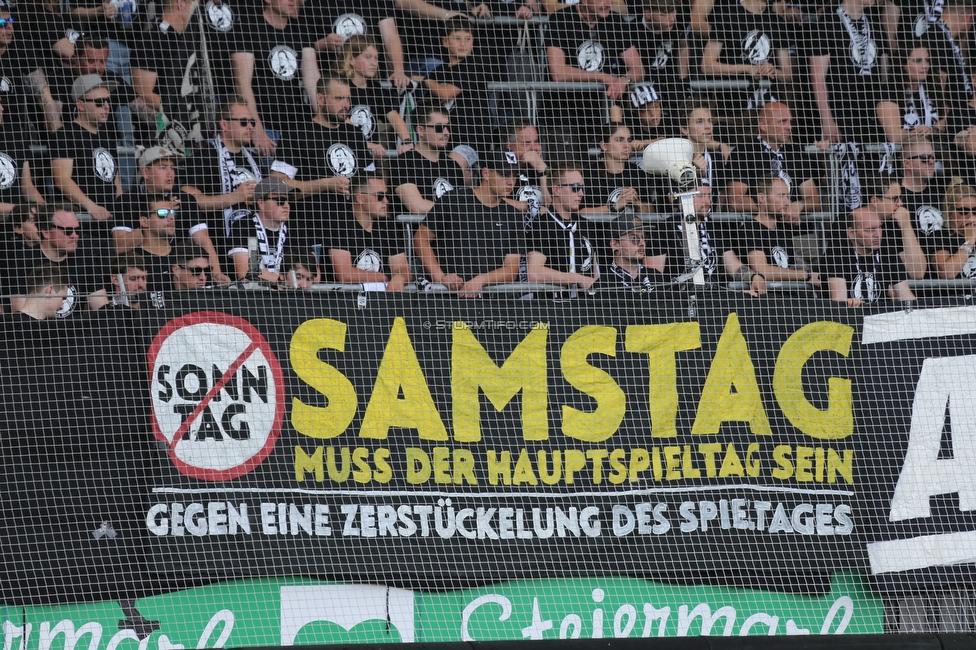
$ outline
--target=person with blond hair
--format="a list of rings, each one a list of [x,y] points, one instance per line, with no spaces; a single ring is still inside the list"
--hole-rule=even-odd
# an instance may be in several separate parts
[[[399,112],[400,97],[396,87],[383,87],[380,82],[380,73],[383,63],[380,51],[373,39],[363,35],[355,35],[348,38],[343,45],[337,61],[336,72],[349,82],[351,107],[348,118],[350,123],[361,130],[365,139],[371,143],[375,143],[377,133],[384,128],[392,128],[401,142],[410,142],[409,128]]]
[[[943,279],[976,279],[976,255],[973,250],[976,245],[976,188],[958,183],[950,186],[947,192],[944,207],[944,213],[947,218],[946,224],[937,234],[937,241],[930,259],[930,264],[937,277]]]

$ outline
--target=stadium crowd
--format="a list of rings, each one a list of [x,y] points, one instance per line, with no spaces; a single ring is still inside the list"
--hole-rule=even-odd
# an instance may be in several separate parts
[[[34,318],[65,317],[75,310],[160,305],[167,290],[258,284],[297,290],[328,282],[358,284],[370,290],[445,289],[473,298],[490,285],[528,281],[556,286],[548,295],[583,296],[599,287],[652,294],[699,270],[709,283],[739,282],[751,296],[764,295],[770,282],[803,282],[853,307],[886,299],[912,300],[909,280],[976,278],[976,97],[968,63],[974,10],[967,0],[843,0],[838,4],[776,0],[579,0],[565,5],[557,0],[363,0],[352,5],[332,0],[154,0],[45,0],[15,4],[0,0],[0,211],[8,226],[0,290],[5,309]],[[667,136],[689,139],[700,186],[695,202],[699,236],[683,232],[682,219],[647,220],[640,215],[681,213],[669,178],[645,173],[640,156],[644,146]],[[842,211],[824,220],[829,177],[826,160],[833,158]],[[536,92],[496,90],[493,82],[521,81],[541,74]],[[700,269],[688,269],[688,240],[700,247]],[[424,216],[410,231],[394,219],[399,213]],[[740,214],[738,219],[713,218],[719,212]]]

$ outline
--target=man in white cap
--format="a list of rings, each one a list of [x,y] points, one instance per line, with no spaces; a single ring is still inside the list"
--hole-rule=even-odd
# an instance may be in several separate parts
[[[232,224],[227,253],[232,260],[235,280],[264,281],[274,283],[278,281],[283,269],[284,256],[288,251],[289,237],[290,195],[293,190],[280,178],[265,178],[258,183],[254,192],[254,201],[257,208],[249,217],[242,218]],[[256,268],[251,268],[249,240],[255,238],[257,246],[256,253],[258,258]]]
[[[52,173],[55,186],[65,200],[81,206],[102,228],[93,234],[107,239],[116,207],[116,199],[121,195],[122,189],[116,152],[116,143],[103,125],[107,123],[112,114],[112,93],[116,83],[103,81],[98,75],[88,74],[77,77],[72,86],[78,117],[55,134],[52,143]]]

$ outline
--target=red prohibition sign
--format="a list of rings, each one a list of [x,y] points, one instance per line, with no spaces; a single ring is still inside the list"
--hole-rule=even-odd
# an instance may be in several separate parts
[[[227,481],[249,473],[270,454],[280,434],[285,408],[284,380],[280,366],[269,344],[260,332],[244,319],[220,312],[200,311],[171,320],[156,335],[148,352],[149,377],[154,435],[168,446],[171,460],[181,473],[202,480]]]

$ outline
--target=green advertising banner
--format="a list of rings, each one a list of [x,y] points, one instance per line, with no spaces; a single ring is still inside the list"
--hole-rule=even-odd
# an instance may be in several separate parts
[[[228,582],[140,599],[132,603],[109,602],[48,607],[8,607],[3,616],[4,650],[171,650],[185,648],[229,648],[288,645],[582,638],[626,638],[711,635],[718,636],[882,633],[883,629],[883,602],[868,591],[860,573],[835,573],[829,592],[821,596],[803,596],[754,590],[704,586],[677,586],[624,577],[515,581],[450,592],[421,592],[376,585],[339,584],[305,579],[272,579]]]

